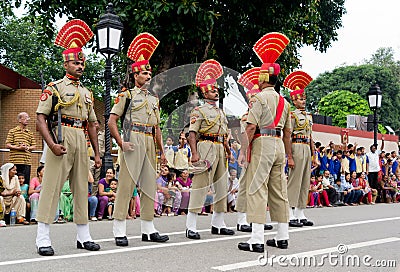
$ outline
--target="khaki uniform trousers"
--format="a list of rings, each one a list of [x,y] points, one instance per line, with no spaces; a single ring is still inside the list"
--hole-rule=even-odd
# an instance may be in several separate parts
[[[310,188],[311,166],[311,152],[309,144],[296,143],[292,144],[292,148],[293,158],[295,165],[294,169],[289,169],[288,182],[288,198],[290,207],[296,207],[300,209],[305,209],[307,205],[309,189]]]
[[[210,171],[206,171],[202,173],[194,175],[192,182],[192,189],[190,195],[189,205],[188,208],[189,212],[197,213],[201,212],[202,208],[204,205],[207,193],[212,183],[215,191],[214,200],[214,212],[227,212],[227,203],[228,185],[227,187],[228,178],[226,164],[227,163],[223,144],[219,143],[215,143],[208,141],[202,141],[197,144],[198,153],[201,159],[207,159],[212,163]]]
[[[247,168],[242,168],[242,174],[240,178],[239,179],[239,185],[238,194],[236,202],[235,209],[236,210],[239,212],[246,213],[247,211],[247,186]]]
[[[154,140],[152,136],[141,133],[132,132],[131,135],[130,140],[134,145],[134,151],[122,152],[122,153],[117,194],[114,207],[113,217],[118,220],[125,220],[128,212],[129,203],[135,187],[138,182],[141,190],[140,197],[140,216],[142,220],[151,221],[154,219],[154,204],[157,186],[156,183],[156,154]]]
[[[246,172],[248,179],[246,183],[247,187],[247,221],[264,225],[266,221],[266,208],[268,202],[271,219],[271,221],[276,221],[280,223],[285,223],[289,222],[287,191],[287,181],[284,173],[285,161],[285,155],[283,141],[279,138],[266,136],[262,136],[255,139],[252,144],[251,155],[251,159]]]
[[[66,148],[67,153],[61,156],[55,156],[49,148],[46,157],[45,168],[39,202],[36,221],[50,224],[54,221],[54,217],[58,204],[62,187],[68,178],[73,198],[73,221],[77,224],[88,224],[88,184],[89,162],[87,151],[87,145],[83,129],[62,126],[63,144]]]

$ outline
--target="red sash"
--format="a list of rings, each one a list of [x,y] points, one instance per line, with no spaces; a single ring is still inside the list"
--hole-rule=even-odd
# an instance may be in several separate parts
[[[284,107],[284,98],[280,95],[279,94],[279,99],[276,111],[276,115],[274,120],[271,124],[266,127],[268,128],[275,128],[277,124],[278,124],[283,113]],[[251,154],[252,142],[261,135],[255,135],[254,134],[253,139],[251,143],[249,144],[247,152],[247,161],[250,162],[251,160]]]

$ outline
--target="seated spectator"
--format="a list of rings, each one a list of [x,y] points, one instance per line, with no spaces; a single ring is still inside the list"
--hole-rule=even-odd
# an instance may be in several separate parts
[[[340,178],[336,180],[334,185],[333,186],[336,191],[336,198],[338,200],[334,203],[337,205],[349,205],[344,202],[344,198],[347,193],[347,191],[345,185],[341,182]]]
[[[318,204],[318,207],[322,207],[322,205],[319,197],[318,184],[316,180],[315,176],[311,176],[310,181],[310,185],[308,201],[308,206],[312,208],[317,207]]]
[[[342,183],[344,185],[345,189],[344,201],[345,205],[353,205],[353,206],[358,204],[358,202],[362,195],[362,192],[359,190],[355,190],[352,184],[351,179],[351,174],[346,172],[343,180]],[[354,173],[354,177],[356,177],[356,172],[352,172]]]
[[[329,207],[332,207],[332,204],[330,204],[330,200],[329,200],[327,192],[324,188],[322,181],[323,181],[323,177],[324,176],[321,175],[317,176],[317,185],[316,185],[318,193],[319,193],[319,199],[324,201],[325,206]]]
[[[156,197],[155,206],[155,214],[157,215],[161,215],[163,211],[163,207],[164,203],[168,202],[169,198],[171,198],[168,187],[168,176],[170,172],[169,167],[166,165],[162,165],[160,171],[160,176],[156,179],[157,187]]]
[[[360,201],[361,206],[363,204],[362,200],[367,199],[367,204],[375,204],[375,202],[377,195],[377,190],[370,187],[369,183],[368,182],[365,177],[366,177],[365,173],[362,173],[360,177],[356,180],[358,181],[356,183],[359,187],[360,185],[363,192],[363,195]]]
[[[396,175],[392,174],[389,179],[387,176],[384,176],[383,182],[381,183],[382,193],[386,203],[392,203],[396,201],[397,187]]]
[[[180,206],[179,210],[179,214],[184,215],[188,214],[188,207],[190,196],[190,190],[192,182],[192,181],[189,176],[189,171],[185,170],[180,173],[180,174],[176,181],[176,185],[180,191],[182,197]]]
[[[329,170],[325,170],[323,173],[322,186],[323,184],[323,190],[326,191],[329,199],[330,204],[331,203],[335,203],[336,201],[336,191],[333,186],[333,179],[330,174]]]
[[[228,212],[233,212],[235,211],[234,207],[235,208],[238,190],[239,188],[239,182],[237,178],[237,172],[235,169],[231,168],[229,171],[228,186],[228,193],[227,198],[228,204],[227,208]]]
[[[98,220],[102,220],[109,201],[109,197],[115,197],[116,194],[114,192],[107,190],[110,186],[111,181],[115,178],[115,170],[112,168],[106,170],[106,177],[99,180],[98,191],[97,197],[99,202],[98,209],[97,218]]]
[[[137,186],[135,186],[132,197],[129,204],[129,210],[128,214],[127,219],[135,219],[140,216],[140,205],[139,190]]]
[[[28,214],[29,214],[30,208],[29,196],[28,193],[29,189],[29,185],[25,183],[25,177],[23,173],[19,173],[17,174],[18,178],[20,184],[21,194],[24,198],[26,203],[27,213]]]
[[[39,166],[37,169],[37,176],[31,179],[30,183],[29,184],[29,189],[28,193],[31,206],[30,218],[30,222],[36,224],[36,215],[38,207],[39,197],[40,199],[40,193],[42,186],[41,184],[43,179],[44,170],[44,166]]]
[[[178,210],[180,205],[181,199],[181,194],[177,186],[176,185],[176,175],[173,171],[168,174],[168,182],[167,186],[168,190],[169,198],[165,198],[165,201],[163,207],[164,207],[162,215],[172,216],[177,215],[178,215]]]
[[[213,185],[211,185],[207,193],[205,201],[204,206],[199,214],[199,215],[203,215],[207,216],[209,212],[210,213],[213,214],[213,210],[214,192]]]
[[[107,210],[108,208],[108,220],[112,220],[113,218],[112,216],[114,208],[114,204],[116,197],[117,190],[118,184],[118,180],[114,179],[113,178],[110,182],[109,188],[104,189],[107,193],[111,192],[114,194],[110,196],[108,196]]]
[[[17,173],[16,166],[12,163],[7,163],[1,166],[0,186],[0,195],[1,197],[0,201],[2,206],[2,210],[5,211],[5,214],[9,214],[12,208],[14,208],[16,212],[16,224],[22,224],[27,225],[30,223],[25,220],[26,208],[26,203],[24,198],[21,194],[20,184],[18,178],[16,174]]]
[[[92,221],[97,221],[96,214],[96,210],[98,202],[98,198],[94,195],[92,195],[92,192],[94,180],[93,175],[91,171],[89,171],[88,182],[88,201],[89,215],[89,219]]]
[[[70,222],[73,221],[73,196],[70,187],[69,180],[67,180],[64,184],[61,190],[61,193],[59,202],[59,206],[57,210],[57,211],[61,210],[60,216],[53,222],[56,223],[65,223],[64,219],[65,220]]]
[[[398,185],[399,181],[398,182],[397,178],[395,174],[392,174],[391,178],[390,178],[388,186],[391,188],[394,193],[392,197],[392,201],[393,203],[397,203],[399,201],[400,195],[400,189]]]

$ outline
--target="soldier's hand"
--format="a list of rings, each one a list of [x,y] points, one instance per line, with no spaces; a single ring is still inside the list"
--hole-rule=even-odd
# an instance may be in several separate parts
[[[128,142],[123,141],[122,144],[122,150],[125,152],[129,151],[131,152],[135,150],[134,147],[136,146],[133,144],[134,143]]]
[[[199,161],[199,157],[198,153],[193,153],[191,158],[191,162],[194,163]]]
[[[96,169],[100,168],[102,164],[102,160],[101,160],[99,155],[96,155],[95,158],[95,165],[94,165]]]
[[[288,158],[288,167],[292,169],[294,168],[295,164],[293,158]]]
[[[61,156],[67,153],[67,151],[65,147],[63,145],[59,144],[55,144],[50,148],[54,155],[59,156]]]

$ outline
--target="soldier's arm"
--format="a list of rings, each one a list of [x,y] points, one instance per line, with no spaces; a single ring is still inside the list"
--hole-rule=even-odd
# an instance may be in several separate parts
[[[47,116],[43,114],[39,113],[37,115],[37,121],[36,123],[37,129],[42,136],[43,138],[46,142],[50,150],[57,156],[59,156],[67,153],[65,147],[60,144],[56,144],[51,136],[47,126],[46,120]]]
[[[158,124],[157,126],[156,124],[155,129],[155,138],[157,146],[160,151],[160,156],[161,164],[167,164],[167,161],[164,152],[163,142],[161,130]]]
[[[199,158],[197,150],[196,136],[196,132],[190,130],[188,139],[187,139],[191,149],[192,155],[191,160],[192,162],[196,162],[200,159]]]
[[[119,133],[117,125],[117,122],[119,118],[120,117],[116,114],[111,113],[108,121],[108,125],[110,132],[111,136],[115,139],[119,147],[123,150],[122,143],[122,139]]]
[[[98,168],[101,166],[99,150],[98,143],[97,133],[95,125],[95,122],[88,122],[88,133],[95,156],[95,167]]]

